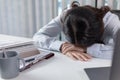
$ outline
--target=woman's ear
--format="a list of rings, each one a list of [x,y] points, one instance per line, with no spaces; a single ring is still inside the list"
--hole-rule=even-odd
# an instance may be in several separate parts
[[[70,6],[72,8],[81,6],[79,5],[81,4],[77,1],[73,1]]]

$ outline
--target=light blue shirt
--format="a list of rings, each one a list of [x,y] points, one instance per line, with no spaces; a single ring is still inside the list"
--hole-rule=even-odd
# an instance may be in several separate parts
[[[120,21],[117,15],[114,14],[110,12],[106,13],[106,14],[103,19],[104,25],[104,30],[105,30],[103,35],[103,39],[105,44],[97,44],[99,43],[94,44],[91,46],[87,48],[87,53],[93,56],[94,57],[101,58],[105,58],[109,59],[112,58],[113,51],[114,45],[114,41],[117,30],[120,28]],[[34,36],[33,39],[35,43],[35,45],[39,48],[41,48],[51,50],[59,51],[61,46],[61,44],[62,44],[66,41],[68,40],[60,41],[61,40],[57,39],[57,35],[59,35],[62,31],[63,33],[63,25],[60,19],[61,17],[62,16],[58,16],[55,18],[46,25],[39,30]],[[66,34],[65,37],[67,38]]]

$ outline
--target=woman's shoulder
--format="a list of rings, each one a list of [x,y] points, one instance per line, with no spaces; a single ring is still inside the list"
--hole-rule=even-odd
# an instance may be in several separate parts
[[[110,11],[108,11],[103,18],[103,21],[105,24],[112,20],[116,18],[118,18],[118,16]]]
[[[60,15],[60,20],[63,24],[67,11],[71,8],[66,8],[63,10],[62,11]]]

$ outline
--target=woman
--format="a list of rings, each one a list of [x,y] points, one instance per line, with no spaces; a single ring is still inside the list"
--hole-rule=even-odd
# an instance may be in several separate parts
[[[113,41],[115,35],[117,31],[120,27],[120,22],[117,15],[113,14],[110,12],[110,8],[106,6],[101,8],[100,9],[89,6],[84,6],[80,7],[78,2],[73,2],[70,9],[65,10],[60,16],[58,16],[55,18],[50,22],[39,30],[34,36],[33,38],[35,42],[35,44],[39,47],[37,48],[42,48],[46,49],[59,51],[65,55],[66,55],[76,60],[87,61],[91,59],[92,57],[107,58],[111,58],[112,56],[114,42]],[[66,39],[65,41],[61,41],[56,39],[56,36],[61,33],[62,31],[65,35]]]

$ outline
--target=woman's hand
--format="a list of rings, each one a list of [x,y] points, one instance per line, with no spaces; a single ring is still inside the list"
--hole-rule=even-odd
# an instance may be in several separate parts
[[[88,54],[82,52],[76,51],[69,51],[64,55],[66,55],[74,60],[87,61],[91,59],[92,57]]]
[[[65,55],[66,55],[71,58],[75,60],[87,61],[91,59],[92,58],[89,54],[85,53],[85,49],[81,47],[76,46],[70,43],[66,42],[67,43],[62,44],[61,48],[61,52]]]

